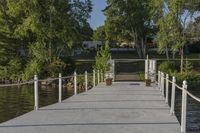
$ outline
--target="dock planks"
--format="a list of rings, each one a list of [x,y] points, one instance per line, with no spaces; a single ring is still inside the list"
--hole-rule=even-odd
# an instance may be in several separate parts
[[[144,83],[140,82],[117,82],[110,86],[106,86],[102,83],[86,93],[82,93],[71,97],[65,100],[61,103],[59,103],[45,107],[39,109],[39,111],[33,111],[19,117],[11,120],[4,123],[0,124],[0,133],[180,133],[180,125],[178,121],[175,116],[170,116],[170,109],[168,105],[164,102],[164,99],[161,94],[156,85],[154,85],[151,87],[145,87]]]

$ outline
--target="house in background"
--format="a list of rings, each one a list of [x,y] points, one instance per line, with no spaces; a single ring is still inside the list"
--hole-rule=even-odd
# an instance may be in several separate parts
[[[82,45],[83,47],[83,49],[96,50],[97,50],[103,45],[102,41],[83,41]]]

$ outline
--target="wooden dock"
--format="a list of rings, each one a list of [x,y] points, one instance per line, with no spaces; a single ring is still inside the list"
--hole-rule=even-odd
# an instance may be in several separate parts
[[[180,125],[176,117],[170,115],[170,107],[166,104],[164,99],[156,85],[154,85],[151,87],[145,87],[144,83],[138,82],[116,82],[111,86],[107,87],[104,83],[99,84],[99,85],[86,93],[82,93],[65,100],[61,103],[59,103],[42,108],[37,111],[33,111],[14,119],[1,124],[0,125],[0,133],[180,133]]]

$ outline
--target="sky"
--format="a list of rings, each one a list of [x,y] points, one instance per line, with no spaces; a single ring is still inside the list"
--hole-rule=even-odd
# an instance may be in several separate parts
[[[106,0],[92,0],[93,6],[93,11],[91,15],[91,19],[90,17],[89,22],[91,26],[94,30],[98,27],[104,24],[104,21],[106,18],[103,13],[102,10],[105,9],[106,5]]]

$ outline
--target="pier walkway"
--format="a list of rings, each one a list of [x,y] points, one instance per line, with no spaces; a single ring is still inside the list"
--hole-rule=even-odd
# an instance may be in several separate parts
[[[165,102],[164,98],[156,85],[154,85],[151,87],[145,87],[144,83],[140,82],[117,82],[110,86],[106,86],[102,83],[90,90],[86,93],[82,93],[71,97],[61,103],[56,104],[41,108],[37,111],[33,111],[14,119],[1,124],[0,125],[0,133],[180,133],[180,125],[176,117],[170,115],[170,108]]]

